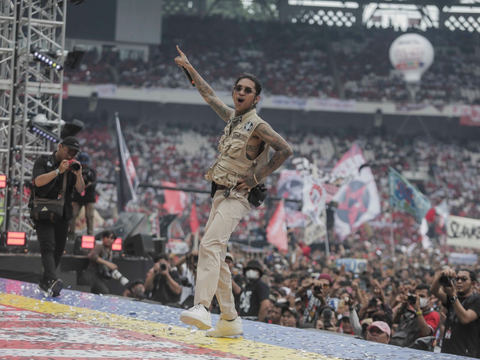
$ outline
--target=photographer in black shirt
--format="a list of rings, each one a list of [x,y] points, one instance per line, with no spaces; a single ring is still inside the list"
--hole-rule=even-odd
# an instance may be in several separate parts
[[[87,153],[82,153],[77,156],[78,161],[82,166],[82,174],[85,185],[85,190],[81,193],[75,190],[73,194],[73,200],[72,204],[73,210],[73,216],[70,223],[69,238],[74,240],[75,236],[76,219],[82,207],[85,207],[85,216],[87,227],[87,235],[93,235],[94,218],[96,195],[95,189],[97,182],[97,174],[95,169],[91,168],[91,159]]]
[[[479,344],[480,334],[480,297],[473,293],[474,288],[477,280],[475,272],[465,269],[461,269],[457,275],[453,269],[447,269],[436,274],[435,278],[430,288],[432,293],[442,302],[447,311],[444,334],[442,344],[442,353],[461,355],[474,358],[480,358]]]
[[[42,155],[35,161],[32,173],[33,189],[30,204],[34,205],[34,197],[53,200],[61,199],[61,194],[65,177],[67,177],[64,197],[63,214],[61,218],[50,220],[40,220],[38,215],[48,211],[46,207],[35,214],[33,206],[31,216],[35,226],[40,246],[41,258],[44,271],[43,276],[40,280],[38,285],[40,289],[50,296],[58,296],[63,287],[63,282],[55,274],[65,248],[69,223],[73,215],[72,202],[72,193],[74,188],[80,193],[84,191],[85,184],[81,175],[82,171],[81,165],[74,160],[79,150],[79,141],[73,137],[66,137],[58,146],[58,150],[49,155]],[[77,165],[78,169],[74,170],[72,161]]]
[[[155,264],[148,272],[145,283],[145,288],[146,292],[150,292],[150,299],[165,305],[179,302],[182,290],[181,285],[181,279],[177,270],[171,269],[167,255],[160,255],[155,258]]]

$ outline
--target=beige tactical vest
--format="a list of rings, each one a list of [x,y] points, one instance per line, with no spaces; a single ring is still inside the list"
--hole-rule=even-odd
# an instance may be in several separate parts
[[[259,124],[263,123],[269,125],[258,116],[254,108],[247,113],[240,117],[232,117],[225,128],[222,136],[219,142],[218,149],[221,153],[215,162],[206,173],[205,178],[218,184],[231,188],[235,187],[239,179],[243,178],[249,174],[253,174],[257,169],[262,167],[268,162],[269,146],[264,143],[264,149],[255,160],[249,160],[246,155],[246,148],[248,140]],[[257,179],[261,184],[264,179]]]

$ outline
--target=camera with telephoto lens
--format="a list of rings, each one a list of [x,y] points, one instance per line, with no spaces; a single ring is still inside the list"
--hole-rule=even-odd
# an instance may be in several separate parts
[[[116,280],[120,282],[123,286],[127,285],[129,282],[129,280],[121,274],[118,270],[115,270],[111,272],[111,277]]]
[[[159,265],[161,266],[160,267],[161,271],[163,271],[167,270],[167,265],[163,263]]]
[[[69,166],[69,170],[73,171],[77,171],[80,170],[81,166],[79,162],[74,159],[68,161]]]
[[[447,275],[443,275],[439,278],[439,282],[441,286],[446,287],[451,287],[455,280],[453,277],[445,276]]]
[[[408,294],[407,300],[409,304],[414,305],[416,302],[416,295],[410,294]]]
[[[332,316],[332,311],[330,308],[326,308],[323,312],[324,326],[325,328],[329,328],[333,326],[331,322]]]

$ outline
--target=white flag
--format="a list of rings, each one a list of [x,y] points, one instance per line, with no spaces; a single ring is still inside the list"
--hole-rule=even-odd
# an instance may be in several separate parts
[[[319,180],[316,179],[311,175],[304,176],[303,197],[303,203],[302,212],[310,217],[312,221],[317,224],[321,224],[320,218],[322,213],[325,211],[326,196],[326,192],[322,184]]]

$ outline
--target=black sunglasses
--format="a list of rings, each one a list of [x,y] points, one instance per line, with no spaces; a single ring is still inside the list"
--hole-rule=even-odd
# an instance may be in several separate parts
[[[241,92],[243,88],[245,94],[257,93],[251,88],[249,87],[244,87],[240,85],[237,85],[233,87],[233,88],[235,92]]]
[[[456,277],[456,280],[457,282],[461,280],[463,282],[465,282],[471,279],[468,278],[466,277]]]

